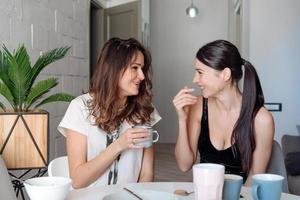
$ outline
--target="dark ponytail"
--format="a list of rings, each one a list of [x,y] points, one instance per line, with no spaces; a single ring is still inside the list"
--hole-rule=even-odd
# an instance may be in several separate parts
[[[252,164],[253,152],[256,146],[254,134],[255,130],[254,127],[254,123],[255,117],[260,108],[264,105],[264,98],[260,82],[257,73],[255,69],[250,62],[246,61],[247,60],[242,59],[243,64],[245,69],[244,82],[242,98],[242,105],[239,117],[234,128],[232,136],[232,142],[236,142],[238,148],[241,156],[243,170],[248,174]]]
[[[232,81],[236,83],[241,79],[243,74],[242,69],[242,65],[245,68],[244,83],[242,98],[242,104],[239,117],[234,127],[231,140],[231,144],[235,143],[238,149],[234,149],[234,152],[239,151],[241,158],[241,163],[244,172],[248,174],[252,164],[253,151],[255,150],[256,145],[254,135],[255,130],[254,125],[254,120],[257,113],[264,104],[264,97],[259,79],[255,69],[251,63],[241,58],[239,51],[232,43],[224,40],[216,40],[201,47],[196,54],[196,58],[205,65],[220,71],[228,67],[231,71]]]

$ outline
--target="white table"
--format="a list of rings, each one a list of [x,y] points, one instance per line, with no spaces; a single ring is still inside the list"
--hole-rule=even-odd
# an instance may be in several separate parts
[[[140,189],[145,189],[161,191],[173,193],[175,189],[183,189],[189,191],[193,191],[193,183],[189,182],[153,182],[149,183],[132,183],[124,185],[99,186],[97,187],[87,188],[75,190],[71,191],[67,197],[66,200],[100,200],[105,196],[112,193],[119,191],[124,187],[126,187],[129,189],[135,190]],[[242,189],[241,193],[244,197],[245,199],[250,200],[252,199],[251,194],[251,188],[246,187],[242,187]],[[281,199],[284,200],[300,200],[300,196],[293,195],[284,193],[282,193],[282,195]],[[183,198],[188,200],[193,199],[193,198],[189,197]]]

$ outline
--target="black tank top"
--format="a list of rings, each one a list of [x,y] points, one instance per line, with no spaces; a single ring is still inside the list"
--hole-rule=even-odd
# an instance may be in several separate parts
[[[200,163],[214,163],[221,164],[225,166],[225,173],[228,174],[234,174],[242,176],[245,182],[247,178],[247,174],[242,170],[240,154],[238,150],[236,145],[234,144],[228,148],[223,150],[217,150],[213,145],[211,142],[209,134],[208,110],[208,106],[207,99],[203,97],[203,110],[201,124],[201,128],[200,137],[198,141],[198,148],[200,155]]]

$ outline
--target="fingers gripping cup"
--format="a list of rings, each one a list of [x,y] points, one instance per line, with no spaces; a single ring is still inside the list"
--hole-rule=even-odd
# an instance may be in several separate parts
[[[138,144],[136,145],[143,146],[145,148],[147,148],[151,146],[153,145],[151,144],[158,142],[160,134],[159,136],[159,134],[156,130],[152,130],[154,129],[150,126],[146,125],[135,125],[134,128],[142,128],[147,130],[149,138],[148,140],[135,143]]]

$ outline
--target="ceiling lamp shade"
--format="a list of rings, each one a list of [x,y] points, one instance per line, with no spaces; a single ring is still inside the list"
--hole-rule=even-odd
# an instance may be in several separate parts
[[[193,18],[197,16],[196,15],[198,14],[198,9],[195,5],[194,7],[193,0],[191,1],[191,5],[186,9],[186,13],[189,17]]]

